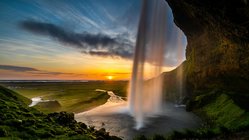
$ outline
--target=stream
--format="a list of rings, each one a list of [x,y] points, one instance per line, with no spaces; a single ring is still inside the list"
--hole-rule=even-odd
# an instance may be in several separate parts
[[[45,100],[41,97],[33,97],[35,98],[31,98],[31,102],[32,101],[30,105],[28,106],[31,107],[32,107],[36,105],[41,102],[48,102],[57,101],[55,100]]]

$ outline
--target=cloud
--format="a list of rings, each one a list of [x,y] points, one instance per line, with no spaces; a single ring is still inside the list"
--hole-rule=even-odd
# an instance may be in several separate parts
[[[31,20],[26,20],[28,21],[23,21],[19,24],[21,28],[32,33],[40,35],[48,36],[55,40],[59,42],[73,47],[82,49],[82,53],[90,54],[91,55],[108,56],[115,57],[128,58],[128,59],[132,58],[133,53],[133,49],[134,43],[133,43],[129,40],[121,37],[121,35],[118,35],[114,37],[99,33],[100,34],[92,34],[87,32],[77,33],[76,32],[65,29],[54,24],[35,21]]]
[[[79,49],[83,54],[87,54],[95,56],[119,58],[132,59],[134,52],[135,40],[131,41],[131,34],[127,32],[122,32],[116,35],[108,35],[100,33],[98,34],[94,34],[87,32],[83,32],[79,33],[56,25],[51,23],[40,22],[32,20],[28,20],[20,22],[19,27],[34,34],[46,36],[51,38],[58,42],[63,44],[67,46]],[[166,45],[164,49],[164,66],[175,66],[181,63],[181,61],[185,59],[184,49],[186,45],[185,37],[183,33],[173,24],[167,24],[167,31],[165,41]],[[157,36],[154,36],[157,40]],[[150,53],[150,50],[146,51]],[[149,61],[148,61],[150,63],[154,63]]]
[[[17,72],[27,72],[36,71],[40,71],[34,68],[17,66],[5,65],[0,65],[0,69],[5,70],[9,70]]]
[[[7,70],[17,72],[25,72],[33,74],[44,75],[66,75],[64,74],[69,75],[76,75],[78,74],[71,73],[55,72],[41,70],[35,69],[37,68],[25,67],[21,66],[5,65],[0,65],[0,70]]]

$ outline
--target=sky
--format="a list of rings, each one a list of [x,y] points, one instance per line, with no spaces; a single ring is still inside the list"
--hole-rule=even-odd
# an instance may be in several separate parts
[[[0,0],[0,80],[88,80],[106,80],[111,78],[115,80],[129,80],[131,73],[133,56],[135,45],[141,6],[141,0],[52,0]],[[166,33],[171,35],[166,39],[168,43],[165,52],[165,63],[163,69],[167,71],[171,70],[181,63],[185,58],[186,39],[182,32],[174,25],[172,13],[169,8],[168,15],[167,25],[169,29]]]

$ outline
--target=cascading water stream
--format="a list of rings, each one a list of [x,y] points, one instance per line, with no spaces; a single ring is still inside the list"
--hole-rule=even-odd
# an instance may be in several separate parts
[[[143,127],[147,117],[156,115],[160,113],[162,104],[162,78],[160,75],[162,71],[162,67],[164,63],[164,50],[166,46],[167,21],[168,12],[167,8],[169,8],[164,0],[144,0],[141,12],[137,37],[135,53],[133,64],[132,76],[130,83],[128,99],[129,104],[129,108],[131,115],[135,118],[136,124],[136,129],[139,129]]]

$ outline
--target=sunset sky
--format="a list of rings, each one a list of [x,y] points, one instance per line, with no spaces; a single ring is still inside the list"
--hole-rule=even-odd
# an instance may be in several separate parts
[[[141,0],[52,0],[0,0],[0,80],[14,79],[25,80],[40,79],[87,80],[109,80],[111,75],[113,80],[129,80],[132,67],[132,60],[136,38],[139,17],[141,4]],[[185,58],[186,39],[181,31],[174,25],[172,14],[170,13],[168,20],[170,30],[168,31],[171,36],[167,38],[168,46],[165,52],[165,60],[164,71],[171,70],[182,62]],[[181,37],[179,42],[179,35]]]

